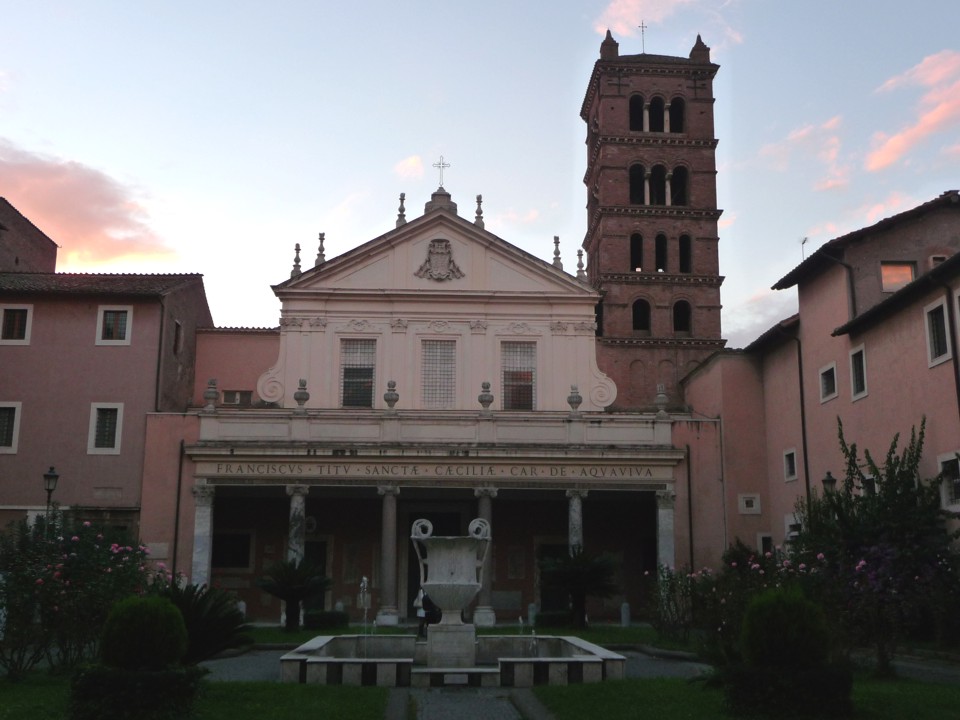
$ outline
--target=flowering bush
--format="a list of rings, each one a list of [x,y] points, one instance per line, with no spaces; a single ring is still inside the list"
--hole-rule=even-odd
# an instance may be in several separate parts
[[[20,676],[45,656],[54,670],[70,668],[97,652],[100,634],[108,612],[116,600],[144,590],[148,576],[146,564],[148,551],[144,546],[112,542],[87,521],[71,530],[64,526],[62,518],[54,515],[47,526],[41,518],[32,524],[22,522],[0,536],[0,570],[4,577],[0,589],[0,609],[5,612],[7,620],[0,646],[0,665],[13,677]]]

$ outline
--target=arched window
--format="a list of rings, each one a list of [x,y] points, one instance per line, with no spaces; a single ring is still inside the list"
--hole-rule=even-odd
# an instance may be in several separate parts
[[[685,132],[684,121],[685,123],[685,101],[680,97],[674,97],[671,101],[669,110],[670,124],[670,133],[681,133]]]
[[[674,169],[670,179],[671,186],[671,204],[677,206],[683,206],[688,204],[687,196],[688,172],[685,167],[679,166]]]
[[[673,307],[673,328],[675,333],[680,334],[689,334],[691,331],[691,306],[686,300],[678,300]]]
[[[642,333],[650,333],[650,304],[645,300],[640,299],[633,302],[632,310],[633,330]]]
[[[644,99],[642,95],[634,95],[630,96],[629,105],[629,129],[632,131],[643,131],[643,119]]]
[[[632,234],[630,240],[630,272],[638,272],[642,271],[643,263],[643,237],[639,234]]]
[[[667,272],[667,257],[668,253],[667,246],[667,240],[666,236],[662,234],[657,234],[655,242],[655,267],[657,272]]]
[[[644,191],[645,179],[645,169],[643,165],[632,165],[629,170],[629,191],[631,204],[641,205],[645,204],[645,195]]]
[[[691,239],[689,235],[680,235],[679,242],[678,264],[680,273],[692,273],[692,250]]]
[[[666,205],[666,168],[661,165],[655,165],[651,171],[650,184],[650,205]]]
[[[665,104],[663,98],[655,97],[650,100],[649,117],[649,132],[664,132],[664,118]]]

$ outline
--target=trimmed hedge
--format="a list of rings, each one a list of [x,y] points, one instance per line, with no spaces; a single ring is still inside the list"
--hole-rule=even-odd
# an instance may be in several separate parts
[[[340,611],[307,611],[304,616],[304,628],[314,630],[341,629],[349,628],[349,617],[348,613]]]
[[[101,655],[103,663],[108,666],[133,670],[160,670],[180,662],[188,647],[187,631],[182,614],[168,599],[157,596],[132,596],[116,603],[111,609],[104,626],[101,644]]]

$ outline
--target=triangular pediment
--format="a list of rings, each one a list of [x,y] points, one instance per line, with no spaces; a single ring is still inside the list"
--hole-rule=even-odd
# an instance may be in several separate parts
[[[571,275],[535,257],[480,227],[448,211],[435,210],[274,287],[278,297],[345,292],[351,294],[370,292],[382,297],[391,294],[466,295],[474,297],[494,293],[498,295],[567,295],[584,299],[594,296],[594,291]]]

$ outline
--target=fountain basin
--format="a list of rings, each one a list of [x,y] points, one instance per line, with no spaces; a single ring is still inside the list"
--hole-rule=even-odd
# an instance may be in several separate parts
[[[479,636],[476,641],[476,663],[468,667],[440,667],[427,665],[427,644],[417,640],[416,635],[350,635],[346,636],[319,636],[281,657],[281,678],[282,682],[363,686],[411,687],[433,687],[451,685],[482,687],[531,687],[537,685],[560,685],[597,682],[624,677],[625,660],[623,656],[573,636]]]

